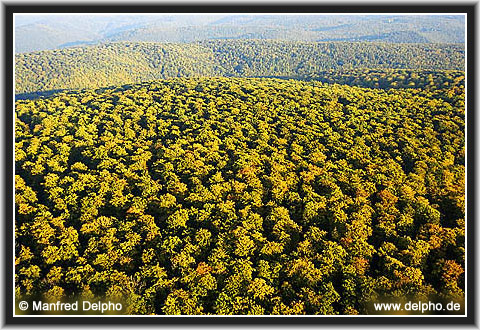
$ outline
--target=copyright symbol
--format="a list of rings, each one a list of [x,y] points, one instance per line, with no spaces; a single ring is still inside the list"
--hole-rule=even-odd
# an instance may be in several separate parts
[[[19,304],[19,309],[23,311],[27,310],[28,308],[28,302],[24,301],[21,301]]]

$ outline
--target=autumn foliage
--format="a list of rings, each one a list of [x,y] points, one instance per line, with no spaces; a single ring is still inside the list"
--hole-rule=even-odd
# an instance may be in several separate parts
[[[48,98],[15,102],[15,280],[17,296],[74,297],[114,297],[126,302],[126,314],[359,314],[367,312],[367,304],[378,297],[427,297],[460,298],[464,296],[465,238],[465,113],[463,81],[454,74],[447,85],[436,88],[372,89],[312,81],[242,78],[178,78],[126,86],[61,93]]]

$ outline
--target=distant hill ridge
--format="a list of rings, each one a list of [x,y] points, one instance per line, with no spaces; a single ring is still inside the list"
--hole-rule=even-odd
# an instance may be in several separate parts
[[[179,43],[121,42],[48,51],[20,54],[16,54],[15,61],[16,94],[63,89],[73,89],[94,88],[176,77],[225,76],[246,77],[309,77],[323,71],[336,70],[348,70],[362,68],[390,69],[447,70],[464,70],[464,44],[399,43],[397,44],[364,42],[309,42],[266,40],[216,40],[183,44]]]
[[[463,15],[317,15],[234,15],[230,14],[212,15],[92,15],[66,15],[17,15],[15,21],[15,51],[19,53],[68,47],[74,45],[96,44],[119,41],[142,42],[192,42],[219,39],[271,39],[312,42],[334,40],[354,41],[393,42],[463,43],[465,39],[465,19]]]

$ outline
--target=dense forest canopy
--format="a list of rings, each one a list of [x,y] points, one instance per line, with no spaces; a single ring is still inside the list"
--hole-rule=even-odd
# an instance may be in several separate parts
[[[18,301],[121,301],[124,314],[352,315],[376,313],[373,302],[460,302],[463,314],[466,290],[465,220],[465,15],[232,15],[226,14],[172,15],[15,15],[15,296]]]
[[[15,255],[17,296],[40,296],[53,300],[65,297],[101,297],[124,300],[127,314],[347,314],[368,313],[369,303],[382,298],[463,299],[465,287],[465,112],[463,75],[450,73],[427,75],[426,88],[371,89],[312,81],[248,78],[178,78],[134,85],[63,93],[49,98],[17,101],[15,113]],[[31,72],[45,72],[44,88],[86,86],[94,73],[79,70],[86,63],[93,65],[100,79],[136,79],[143,65],[152,72],[167,60],[180,62],[193,75],[205,71],[236,67],[238,60],[230,43],[208,43],[179,48],[175,45],[117,44],[17,56],[18,70],[22,78],[24,62],[34,63]],[[299,71],[299,66],[282,64],[281,47],[292,47],[288,52],[307,59],[314,56],[304,48],[313,47],[321,57],[330,49],[348,63],[356,61],[344,53],[371,54],[367,45],[270,43],[276,52],[262,52],[250,63],[248,50],[263,45],[262,41],[240,50],[248,75],[266,69]],[[392,59],[415,59],[423,69],[435,64],[435,57],[413,56],[412,52],[443,54],[443,63],[459,65],[461,57],[457,46],[435,46],[413,47],[397,44]],[[188,58],[217,59],[222,65],[192,65]],[[374,45],[376,57],[359,57],[359,62],[382,59],[384,45]],[[122,58],[112,66],[94,60],[100,48],[105,59]],[[22,91],[32,90],[35,82],[19,79],[16,86]],[[370,75],[381,83],[389,81],[382,71],[372,71]],[[317,61],[315,70],[331,68],[329,62]],[[57,83],[51,75],[50,66],[58,69]],[[139,54],[137,64],[129,55],[132,50]],[[406,81],[403,72],[394,81]],[[170,56],[184,51],[187,56]],[[288,59],[287,63],[298,63],[298,59]],[[214,57],[219,48],[223,57]]]
[[[414,82],[414,87],[422,87],[414,81],[429,80],[429,74],[445,76],[445,73],[435,73],[444,70],[464,71],[464,46],[460,44],[404,44],[327,42],[302,42],[266,40],[219,40],[186,44],[164,43],[114,43],[24,54],[16,54],[15,59],[15,82],[16,94],[32,93],[55,90],[92,88],[128,84],[167,78],[184,77],[223,76],[246,77],[282,77],[302,79],[323,79],[334,76],[328,71],[357,72],[353,75],[361,75],[363,69],[386,70],[387,76],[392,69],[423,71],[430,71],[418,79],[407,80],[406,85]],[[379,87],[373,82],[360,86],[371,87]],[[458,72],[448,80],[462,75]],[[343,80],[333,81],[343,83]]]

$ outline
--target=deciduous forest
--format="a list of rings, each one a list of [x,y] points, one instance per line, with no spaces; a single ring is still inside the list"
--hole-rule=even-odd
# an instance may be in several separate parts
[[[190,44],[128,43],[113,43],[94,46],[73,48],[16,55],[16,94],[56,90],[94,88],[135,83],[160,79],[179,77],[229,76],[238,77],[282,77],[300,79],[321,78],[327,76],[335,81],[337,75],[328,74],[324,71],[342,72],[363,69],[388,70],[385,74],[391,77],[388,72],[395,69],[426,70],[434,71],[455,70],[464,71],[464,47],[460,44],[403,44],[324,42],[314,43],[271,40],[238,40],[220,41],[216,40]],[[418,79],[411,77],[409,83]]]
[[[426,300],[463,301],[465,292],[465,84],[463,44],[314,43],[255,40],[215,40],[186,44],[164,43],[115,43],[15,55],[16,93],[20,94],[15,103],[15,292],[17,297],[35,297],[55,301],[61,299],[107,299],[123,301],[125,314],[236,314],[241,315],[370,314],[372,302],[407,297]]]

